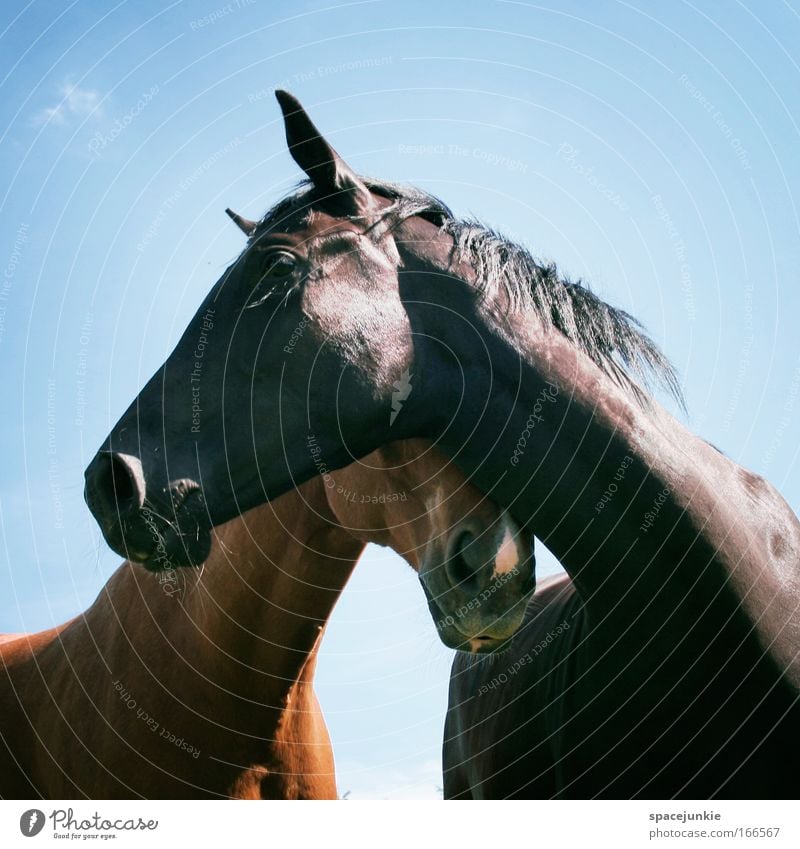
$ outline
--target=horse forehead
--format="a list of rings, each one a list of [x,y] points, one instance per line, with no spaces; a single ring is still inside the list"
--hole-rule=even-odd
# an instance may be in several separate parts
[[[345,227],[341,225],[309,236],[304,246],[310,264],[327,273],[340,266],[360,267],[369,271],[381,270],[394,271],[401,262],[394,239],[390,236],[382,238],[374,238],[372,233],[353,227]]]
[[[359,229],[354,221],[347,218],[337,218],[324,212],[304,206],[297,207],[268,214],[265,220],[260,223],[250,240],[250,244],[268,243],[276,240],[290,243],[301,248],[311,243],[314,239],[336,230],[350,230],[355,232]]]
[[[339,264],[343,258],[351,257],[352,261],[372,265],[397,266],[400,262],[399,254],[393,237],[381,223],[385,220],[380,209],[388,205],[386,199],[378,198],[376,212],[372,219],[361,217],[353,218],[336,216],[318,208],[301,205],[262,225],[252,239],[252,243],[266,243],[277,240],[291,244],[307,255],[309,261],[317,265],[333,262]]]

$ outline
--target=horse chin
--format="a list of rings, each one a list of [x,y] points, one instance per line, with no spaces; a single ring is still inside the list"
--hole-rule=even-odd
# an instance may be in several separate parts
[[[452,626],[438,628],[438,635],[440,639],[447,647],[464,653],[476,655],[497,654],[503,653],[511,646],[514,635],[498,638],[487,635],[481,635],[474,637],[470,637]]]
[[[104,531],[105,540],[115,552],[131,562],[139,564],[151,572],[158,573],[174,569],[200,566],[208,557],[211,551],[212,535],[210,525],[200,517],[184,513],[181,517],[180,525],[166,524],[150,515],[147,519],[135,527],[128,527],[123,531],[118,523]]]
[[[428,596],[428,606],[435,623],[438,636],[444,645],[451,649],[470,654],[497,654],[506,651],[510,646],[522,623],[522,618],[517,622],[510,625],[508,632],[500,636],[488,633],[468,634],[461,630],[455,623],[457,617],[453,615],[447,615],[434,598]],[[491,622],[491,629],[496,630],[497,622]],[[524,600],[522,604],[524,610]]]
[[[172,526],[164,529],[156,546],[142,559],[136,560],[141,565],[150,572],[159,573],[175,569],[198,567],[207,560],[211,549],[211,529],[202,526],[198,523],[191,532],[180,531]]]
[[[464,594],[453,597],[453,587],[443,587],[435,579],[442,574],[442,569],[421,570],[419,576],[425,597],[440,640],[449,648],[471,654],[497,654],[506,651],[524,624],[526,608],[535,591],[536,583],[535,572],[531,564],[529,576],[524,575],[521,583],[516,580],[501,587],[489,603],[483,596],[490,590],[477,591],[474,596]]]

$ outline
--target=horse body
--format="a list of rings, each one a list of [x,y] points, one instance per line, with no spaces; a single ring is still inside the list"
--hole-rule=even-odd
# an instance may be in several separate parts
[[[795,798],[799,789],[793,757],[798,751],[793,739],[798,716],[796,699],[784,679],[726,641],[724,632],[716,645],[702,644],[678,652],[667,662],[651,655],[636,639],[616,630],[593,626],[588,609],[568,575],[543,581],[527,608],[526,619],[507,652],[479,658],[459,652],[453,662],[443,748],[444,798]]]

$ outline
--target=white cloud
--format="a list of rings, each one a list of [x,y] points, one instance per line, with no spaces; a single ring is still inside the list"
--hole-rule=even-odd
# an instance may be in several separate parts
[[[39,126],[49,123],[60,125],[66,125],[71,117],[81,118],[91,114],[98,118],[101,113],[98,105],[100,101],[100,93],[96,90],[81,87],[68,80],[60,85],[58,89],[60,100],[56,103],[41,110],[35,115],[33,121],[34,125]]]

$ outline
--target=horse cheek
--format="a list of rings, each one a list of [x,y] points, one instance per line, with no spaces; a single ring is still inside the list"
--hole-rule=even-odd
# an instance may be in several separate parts
[[[336,359],[339,369],[346,368],[354,370],[362,384],[370,388],[370,394],[375,398],[391,395],[392,385],[410,365],[412,353],[410,321],[398,296],[392,297],[389,291],[381,292],[372,287],[345,284],[333,285],[328,280],[327,285],[316,285],[308,292],[304,301],[304,312],[313,330],[311,336],[317,346],[325,346]]]

